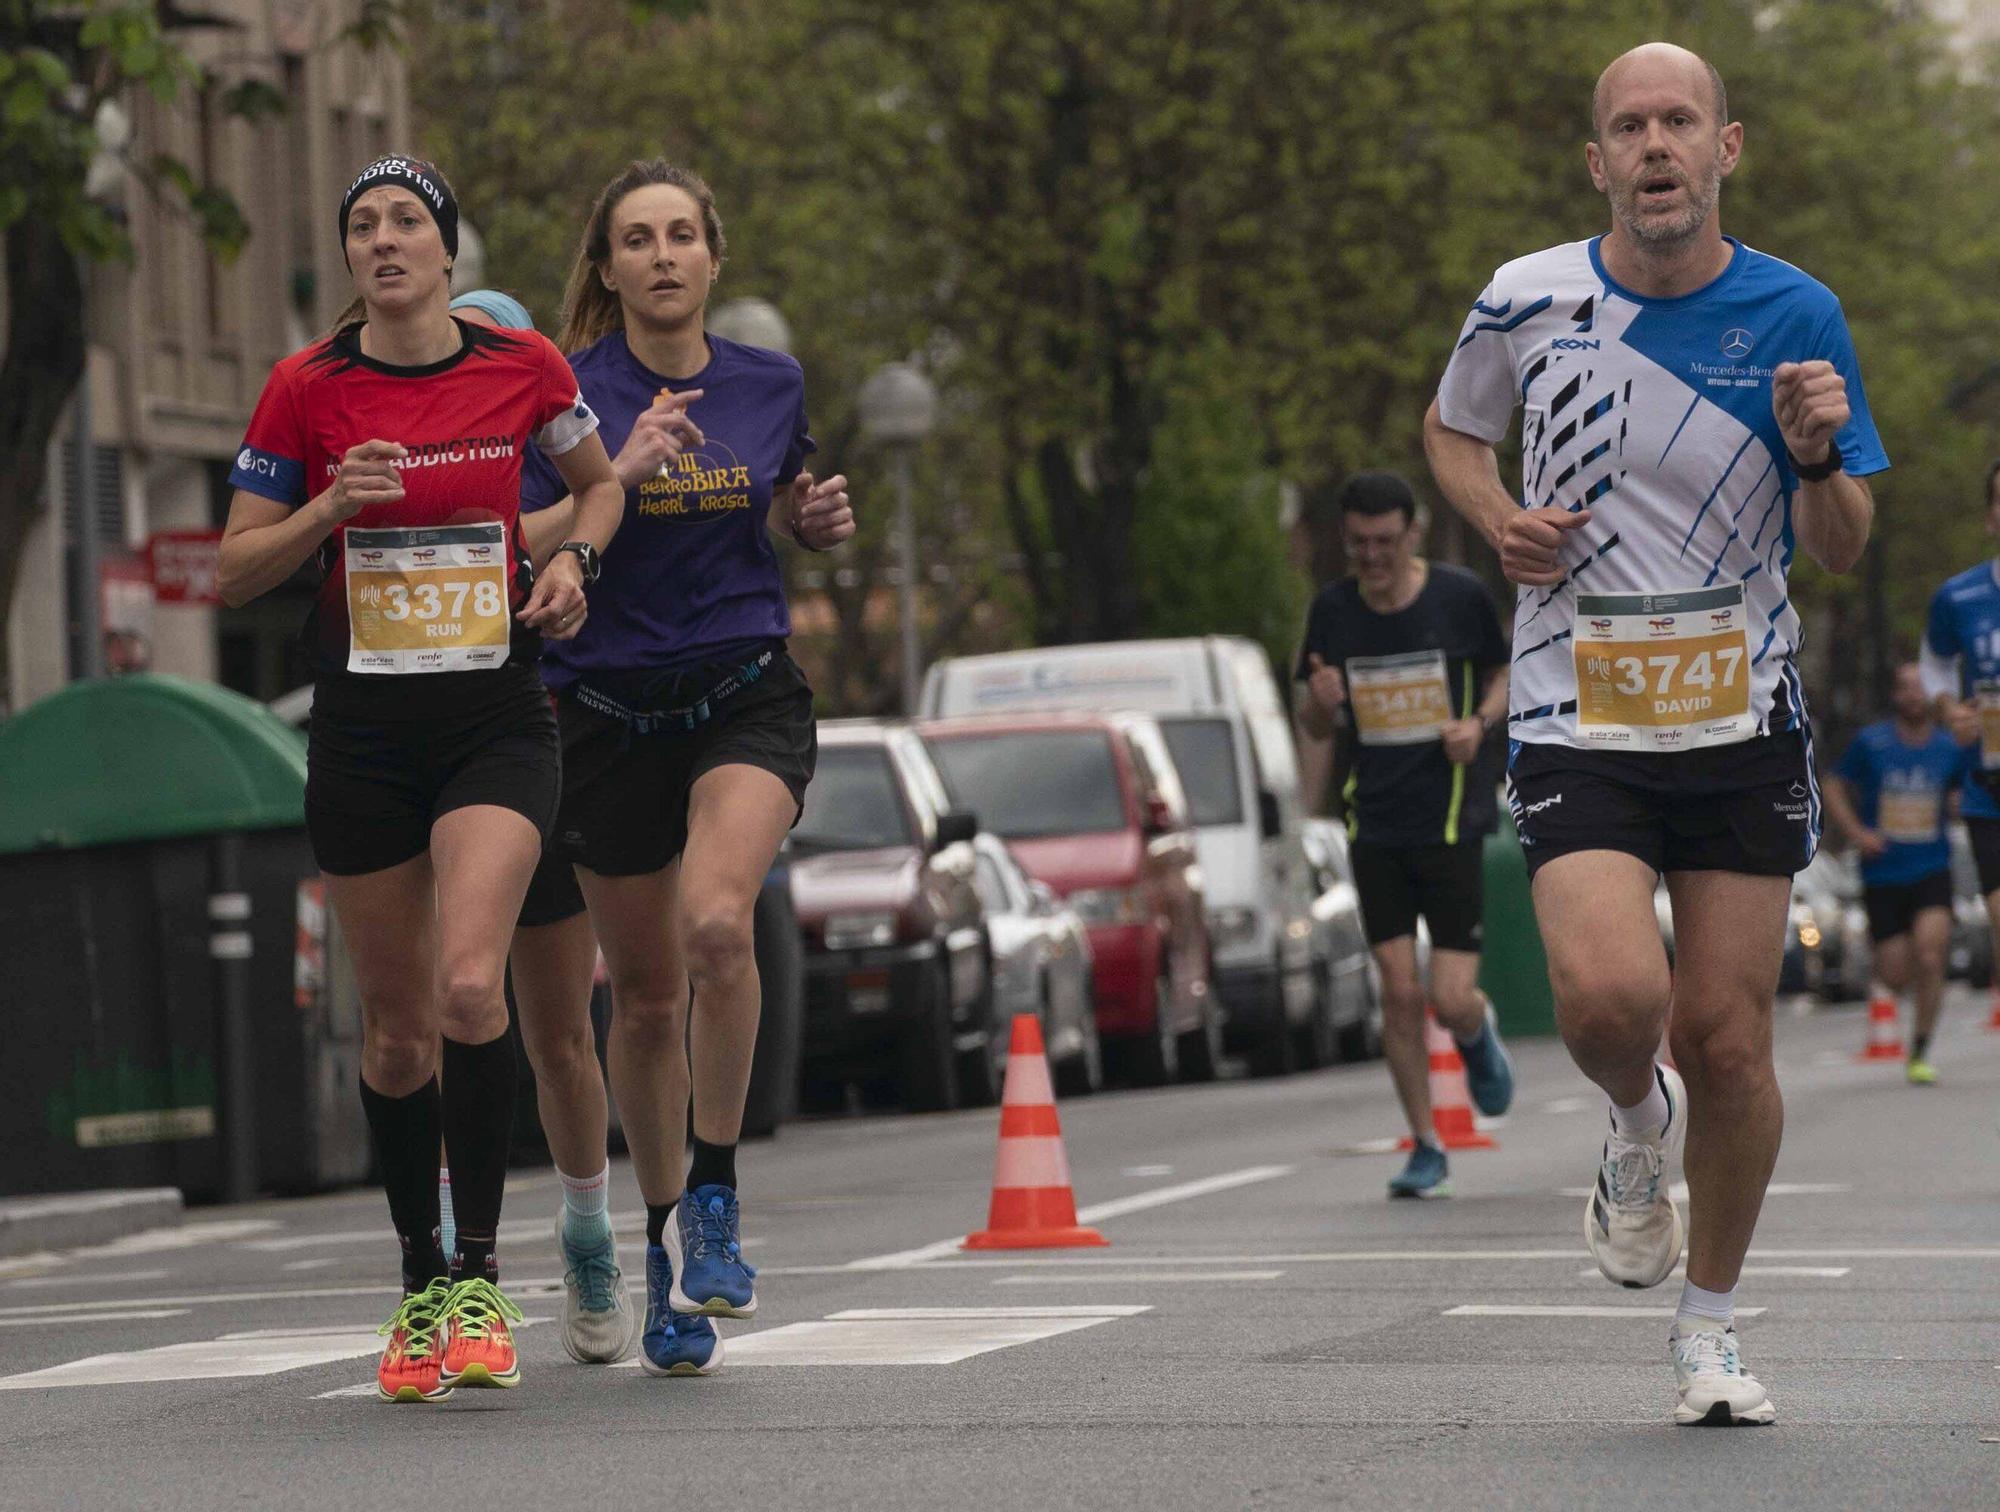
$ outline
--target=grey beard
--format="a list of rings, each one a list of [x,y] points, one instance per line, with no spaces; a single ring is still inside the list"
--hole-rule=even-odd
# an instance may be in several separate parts
[[[1650,248],[1664,250],[1683,244],[1695,236],[1714,209],[1719,198],[1719,179],[1702,186],[1698,197],[1692,199],[1686,213],[1664,224],[1656,219],[1641,220],[1636,209],[1637,192],[1634,188],[1616,201],[1618,218],[1635,241]]]

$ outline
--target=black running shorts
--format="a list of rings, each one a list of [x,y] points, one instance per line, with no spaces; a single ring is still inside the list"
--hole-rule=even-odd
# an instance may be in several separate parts
[[[663,869],[680,855],[686,844],[690,792],[700,776],[725,765],[748,765],[779,776],[800,806],[816,766],[817,740],[811,687],[789,655],[781,650],[760,677],[716,706],[713,716],[690,731],[657,731],[641,735],[616,717],[585,706],[567,691],[558,696],[565,779],[550,853],[606,876],[644,875]],[[731,666],[694,670],[682,683],[696,689],[722,680]]]
[[[512,809],[527,818],[546,839],[556,814],[561,759],[556,721],[534,668],[510,665],[492,671],[493,696],[474,707],[441,715],[372,720],[346,700],[338,711],[315,706],[309,725],[305,807],[308,834],[318,866],[333,875],[361,875],[399,865],[429,849],[431,828],[440,816],[457,808],[486,804]]]
[[[1788,877],[1805,868],[1815,852],[1822,822],[1820,797],[1805,734],[1795,729],[1724,746],[1668,754],[1580,749],[1560,744],[1515,742],[1509,762],[1509,799],[1531,874],[1558,856],[1580,851],[1611,850],[1633,855],[1660,873],[1713,870]]]
[[[1982,894],[1989,894],[2000,889],[2000,819],[1981,817],[1969,817],[1964,820],[1967,831]]]
[[[1947,868],[1905,884],[1871,884],[1865,886],[1863,899],[1872,941],[1879,943],[1909,933],[1918,914],[1927,909],[1952,910],[1954,899],[1950,872]]]
[[[1483,938],[1483,840],[1473,839],[1454,844],[1414,846],[1357,842],[1350,846],[1351,863],[1363,917],[1364,931],[1371,947],[1414,933],[1420,916],[1425,920],[1433,948],[1477,953]]]

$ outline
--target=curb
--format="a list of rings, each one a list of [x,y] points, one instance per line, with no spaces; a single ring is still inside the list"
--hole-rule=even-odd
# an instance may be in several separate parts
[[[0,1257],[70,1249],[105,1242],[150,1228],[180,1225],[184,1213],[181,1190],[171,1187],[144,1188],[0,1198]]]

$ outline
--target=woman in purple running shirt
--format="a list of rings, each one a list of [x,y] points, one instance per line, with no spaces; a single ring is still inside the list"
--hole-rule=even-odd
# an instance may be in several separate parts
[[[785,649],[791,625],[773,536],[819,551],[848,539],[856,529],[842,476],[819,481],[803,467],[812,450],[800,365],[788,355],[727,341],[704,330],[704,307],[723,266],[725,239],[710,189],[694,174],[659,160],[629,165],[598,197],[571,273],[560,338],[627,491],[626,528],[599,565],[584,631],[543,660],[563,736],[564,785],[557,823],[518,930],[513,962],[524,1038],[536,1066],[544,1121],[564,1187],[565,1345],[578,1360],[616,1360],[630,1345],[632,1323],[606,1212],[605,1105],[589,1025],[591,930],[609,968],[615,1004],[608,1051],[611,1084],[648,1212],[648,1301],[641,1364],[656,1374],[709,1374],[722,1358],[712,1319],[754,1314],[753,1269],[741,1261],[734,1162],[761,1009],[751,921],[760,886],[799,810],[817,758],[811,688]],[[569,502],[560,477],[531,453],[522,479],[531,543],[544,552],[562,539]],[[693,1160],[682,1179],[691,1094]]]

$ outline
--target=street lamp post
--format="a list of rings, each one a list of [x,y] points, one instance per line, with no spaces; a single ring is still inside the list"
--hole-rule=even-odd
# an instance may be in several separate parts
[[[928,437],[935,423],[937,400],[936,388],[915,365],[906,362],[891,362],[877,369],[864,383],[857,399],[863,433],[888,447],[896,493],[899,570],[899,615],[902,707],[906,716],[915,713],[921,672],[916,600],[917,567],[913,512],[913,456],[915,447]]]
[[[782,313],[769,301],[755,297],[744,297],[723,302],[708,313],[705,324],[709,333],[742,344],[790,354],[792,350],[792,332]]]

